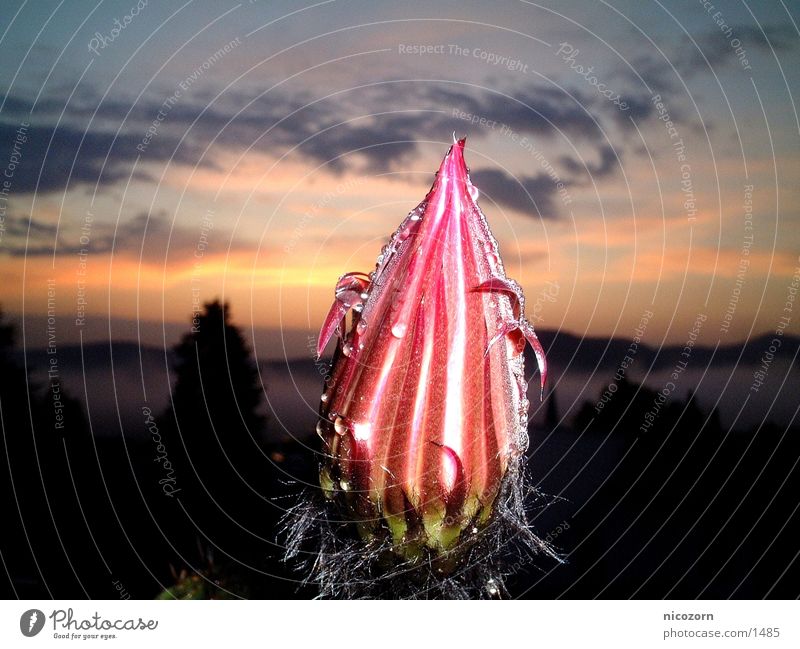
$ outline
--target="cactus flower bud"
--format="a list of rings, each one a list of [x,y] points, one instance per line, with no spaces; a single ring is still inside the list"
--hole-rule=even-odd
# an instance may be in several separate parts
[[[319,434],[324,443],[320,480],[324,494],[355,522],[362,539],[386,538],[395,553],[405,559],[446,556],[464,537],[486,527],[510,465],[527,448],[527,402],[523,352],[526,342],[533,346],[543,388],[546,376],[545,355],[531,325],[524,317],[524,298],[518,284],[506,277],[497,244],[476,201],[479,193],[470,181],[463,154],[464,138],[451,146],[425,199],[404,219],[382,251],[372,274],[348,273],[338,281],[335,300],[322,327],[316,351],[320,355],[334,334],[338,340],[320,409]]]

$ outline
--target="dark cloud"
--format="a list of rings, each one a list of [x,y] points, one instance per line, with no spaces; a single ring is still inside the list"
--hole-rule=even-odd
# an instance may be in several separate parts
[[[451,110],[455,109],[505,125],[517,132],[557,137],[561,133],[571,136],[580,136],[594,140],[600,139],[602,134],[594,118],[587,108],[592,102],[586,97],[577,92],[577,101],[561,91],[541,86],[530,86],[505,94],[486,91],[467,93],[462,90],[433,85],[427,93],[430,99]]]
[[[451,132],[469,131],[473,137],[484,137],[489,131],[473,126],[457,115],[466,113],[495,121],[497,133],[502,124],[520,134],[535,134],[556,137],[561,132],[569,136],[583,136],[595,141],[601,139],[601,133],[590,113],[565,94],[549,89],[532,87],[517,93],[511,98],[489,91],[428,84],[384,84],[323,102],[295,100],[292,104],[282,104],[279,98],[259,98],[237,117],[220,140],[235,145],[257,141],[256,148],[275,154],[277,145],[286,149],[298,145],[297,153],[336,171],[349,170],[383,172],[406,164],[419,154],[419,141],[447,141]],[[230,120],[229,116],[210,113],[203,119],[207,128],[221,127],[220,119]],[[340,124],[347,115],[358,115],[357,119]],[[248,103],[241,96],[240,105]]]
[[[669,113],[673,122],[696,128],[699,124],[691,118],[684,109],[681,100],[674,100],[685,96],[685,91],[682,85],[682,79],[685,75],[678,68],[678,58],[683,54],[667,55],[666,59],[660,52],[653,52],[630,59],[632,69],[620,69],[609,76],[621,84],[621,100],[627,104],[628,110],[620,110],[609,102],[605,102],[614,109],[611,117],[621,129],[631,129],[631,119],[641,126],[655,117],[655,106],[652,100],[654,96],[670,97],[669,104]],[[711,120],[706,118],[705,125],[710,128]]]
[[[25,129],[23,142],[18,136],[21,127],[19,123],[13,124],[0,122],[0,140],[9,150],[15,141],[19,141],[19,163],[13,171],[12,191],[22,193],[58,191],[74,185],[87,184],[109,185],[128,178],[132,170],[132,163],[138,155],[136,147],[141,141],[141,137],[128,133],[117,135],[110,131],[98,130],[80,130],[68,124],[59,127],[31,125]],[[174,151],[175,141],[166,137],[152,143],[151,155],[162,160],[167,159]],[[193,146],[188,144],[177,151],[176,159],[181,162],[189,162],[194,159],[191,153]]]
[[[57,228],[56,224],[28,218],[23,216],[10,214],[6,216],[3,226],[4,230],[0,252],[13,256],[31,255],[36,256],[47,254],[53,255],[53,243],[56,239],[57,233]]]
[[[151,215],[141,213],[121,222],[116,229],[113,223],[96,222],[92,225],[89,244],[80,243],[80,232],[75,232],[66,221],[59,227],[52,223],[17,215],[7,216],[5,223],[5,231],[0,251],[11,256],[28,256],[74,255],[85,250],[93,254],[106,254],[141,255],[143,260],[155,263],[192,260],[199,244],[201,233],[201,222],[195,228],[184,225],[173,227],[166,213],[161,212]],[[230,233],[215,229],[211,226],[203,240],[205,255],[231,250],[252,249],[251,245],[235,239],[231,241]]]
[[[597,163],[586,161],[579,162],[569,157],[563,156],[560,161],[566,171],[574,177],[579,177],[587,174],[592,177],[601,178],[609,175],[615,172],[619,167],[618,152],[611,146],[605,145],[600,147],[598,151],[599,159]]]
[[[638,122],[645,120],[653,114],[654,108],[654,104],[646,98],[630,96],[622,96],[622,99],[628,107],[627,111],[617,110],[614,116],[623,121],[630,118]]]
[[[766,51],[770,51],[773,49],[777,51],[789,50],[797,47],[800,42],[797,32],[787,24],[779,25],[765,25],[761,27],[754,25],[748,25],[735,28],[735,33],[743,42],[745,46],[751,45]]]
[[[0,249],[0,251],[6,249],[6,245],[9,238],[14,239],[24,238],[30,236],[32,240],[54,239],[57,232],[57,225],[28,219],[23,217],[14,215],[8,215],[3,223],[4,237],[3,245]]]
[[[697,45],[693,44],[688,38],[684,37],[682,44],[674,53],[674,64],[680,73],[688,77],[707,71],[709,65],[714,69],[741,65],[740,61],[731,42],[737,38],[746,58],[755,50],[770,52],[774,50],[777,52],[795,49],[800,41],[796,33],[787,25],[732,25],[730,35],[718,29],[711,28],[694,39]]]
[[[543,173],[532,176],[512,176],[498,169],[482,169],[471,172],[471,180],[483,195],[490,200],[519,212],[545,218],[555,218],[559,215],[556,205],[557,188],[552,178]]]
[[[670,57],[666,58],[656,51],[651,51],[646,54],[633,57],[630,61],[633,72],[627,69],[618,71],[614,76],[637,88],[654,93],[666,93],[676,90],[680,87],[678,72],[673,68],[674,60]],[[652,112],[648,95],[643,96],[637,93],[623,93],[623,100],[631,107],[629,111],[625,111],[625,115],[630,114],[635,118],[634,110],[642,117],[648,117]],[[642,83],[646,84],[646,88],[642,88]]]
[[[383,116],[372,123],[346,127],[337,127],[316,135],[311,133],[308,140],[299,149],[300,154],[327,165],[329,169],[338,172],[355,169],[360,173],[380,173],[401,168],[409,163],[419,152],[417,141],[428,138],[441,139],[453,130],[451,121],[440,115],[418,115]]]
[[[276,158],[288,153],[324,166],[331,172],[380,173],[405,167],[420,154],[420,141],[446,141],[452,131],[470,131],[473,137],[485,137],[505,126],[515,133],[557,139],[563,137],[582,139],[599,146],[604,136],[586,106],[592,103],[579,93],[573,98],[554,88],[530,85],[507,96],[488,90],[428,83],[390,83],[332,97],[321,101],[299,92],[291,95],[251,95],[241,90],[228,93],[212,104],[197,104],[189,97],[150,94],[134,106],[119,98],[101,101],[89,91],[74,99],[61,118],[61,111],[53,97],[39,103],[31,115],[31,103],[11,97],[0,124],[0,142],[12,142],[19,125],[13,118],[31,120],[22,152],[22,160],[14,175],[14,192],[55,192],[79,185],[109,186],[127,180],[137,157],[142,163],[174,161],[178,164],[216,168],[215,147],[236,151],[250,148]],[[465,112],[497,122],[494,131],[470,125],[456,113]],[[50,124],[60,119],[58,128]]]
[[[664,55],[654,50],[629,59],[634,71],[619,69],[613,76],[635,87],[641,87],[643,81],[652,93],[683,92],[682,80],[708,73],[710,67],[715,70],[739,66],[740,62],[731,43],[732,38],[739,40],[748,57],[755,51],[787,51],[797,48],[800,41],[796,33],[787,25],[733,25],[730,36],[714,26],[712,21],[711,26],[693,37],[694,41],[685,35],[678,39],[669,47],[664,48]],[[622,117],[644,118],[652,115],[652,107],[645,98],[638,98],[637,93],[623,92],[623,98],[631,108]]]

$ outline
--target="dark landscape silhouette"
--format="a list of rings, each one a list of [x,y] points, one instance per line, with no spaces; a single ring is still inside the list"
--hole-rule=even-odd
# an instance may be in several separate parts
[[[318,463],[314,396],[304,393],[323,381],[314,360],[256,364],[239,328],[231,324],[228,304],[208,303],[172,350],[142,349],[130,343],[58,348],[59,375],[48,375],[48,350],[21,352],[15,347],[14,330],[3,318],[0,330],[0,401],[3,436],[2,484],[4,596],[32,598],[184,598],[310,598],[315,590],[300,584],[301,574],[282,560],[280,519],[302,489],[315,484]],[[615,381],[613,374],[628,345],[625,340],[590,341],[544,331],[541,336],[552,365],[577,373],[596,370],[604,385],[616,386],[599,410],[600,391],[592,390],[579,403],[563,397],[558,383],[532,409],[528,469],[541,495],[530,503],[532,524],[567,559],[562,565],[545,558],[517,569],[510,583],[511,596],[533,598],[721,598],[798,597],[800,571],[795,535],[799,487],[800,431],[793,419],[730,428],[727,405],[701,406],[691,385],[674,390],[643,433],[641,426],[658,402],[658,390],[625,377]],[[765,341],[759,339],[715,351],[714,366],[756,364]],[[668,369],[679,350],[642,348],[636,361],[639,368]],[[794,362],[799,340],[787,337],[780,353]],[[711,351],[698,347],[692,361],[702,368],[712,360]],[[116,400],[98,377],[112,369]],[[284,403],[291,392],[298,396],[289,409]],[[294,419],[281,416],[291,409],[300,411]],[[94,372],[93,383],[78,379]]]

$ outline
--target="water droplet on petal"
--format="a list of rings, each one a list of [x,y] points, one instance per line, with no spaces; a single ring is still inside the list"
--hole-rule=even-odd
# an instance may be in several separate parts
[[[321,402],[323,403],[327,403],[329,399],[329,395],[327,393],[323,393],[320,398]]]
[[[517,446],[517,452],[520,454],[524,454],[528,450],[530,442],[528,434],[525,432],[521,432],[518,439]]]
[[[398,322],[393,325],[391,331],[392,335],[396,337],[396,338],[400,338],[404,337],[407,331],[407,324],[402,322]]]
[[[316,428],[316,432],[320,437],[324,439],[324,435],[326,431],[326,427],[323,421],[319,420],[317,423]]]
[[[358,323],[356,330],[359,335],[363,335],[365,332],[367,328],[367,322],[363,319],[358,322]]]
[[[365,301],[369,298],[369,293],[365,292],[363,292],[360,294],[360,298]]]
[[[337,434],[342,435],[346,433],[347,429],[347,425],[345,420],[342,416],[337,416],[334,422],[334,429]]]
[[[343,491],[349,491],[350,489],[350,484],[345,480],[340,480],[340,486]]]
[[[352,354],[353,348],[351,343],[347,342],[342,347],[342,352],[344,356],[350,357]]]

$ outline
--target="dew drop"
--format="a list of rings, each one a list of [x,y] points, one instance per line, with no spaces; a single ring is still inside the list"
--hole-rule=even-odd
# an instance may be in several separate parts
[[[359,321],[357,325],[356,330],[359,335],[363,335],[365,332],[367,328],[367,322],[363,319]]]
[[[342,352],[344,356],[349,357],[352,355],[353,348],[351,343],[347,342],[342,347]]]
[[[407,331],[407,324],[402,322],[396,322],[392,327],[391,331],[392,335],[396,337],[396,338],[400,338],[404,337]]]
[[[411,215],[410,220],[413,221],[417,221],[421,220],[422,217],[420,213],[415,213]]]
[[[323,403],[327,403],[329,399],[329,395],[327,393],[323,393],[320,398],[321,402]]]
[[[530,406],[530,402],[524,394],[521,397],[520,409],[527,413]]]
[[[350,484],[345,480],[340,480],[340,486],[343,491],[349,491],[350,489]]]
[[[528,450],[530,442],[528,434],[525,432],[521,432],[518,438],[517,445],[517,452],[520,454],[524,454]]]
[[[498,260],[497,255],[493,252],[487,252],[486,257],[487,261],[491,264],[497,264]]]
[[[337,434],[342,435],[346,433],[347,429],[347,425],[344,418],[340,416],[337,416],[334,422],[334,429]]]
[[[365,292],[362,292],[360,295],[360,299],[364,301],[366,301],[369,297],[369,293]]]
[[[326,430],[326,427],[322,420],[318,420],[316,427],[316,432],[320,437],[324,439],[324,435]]]

